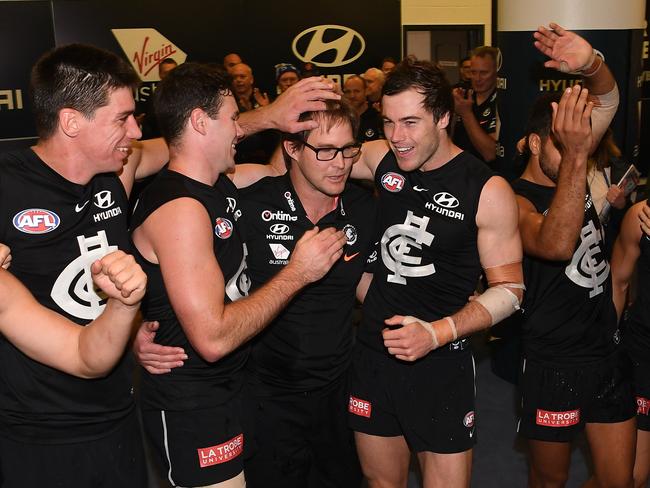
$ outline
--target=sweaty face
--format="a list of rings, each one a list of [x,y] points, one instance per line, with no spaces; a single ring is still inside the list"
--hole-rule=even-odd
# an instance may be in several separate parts
[[[277,83],[281,94],[285,91],[291,86],[295,84],[299,81],[298,75],[295,72],[289,71],[284,73],[278,78]]]
[[[497,73],[494,60],[488,55],[483,57],[475,56],[471,58],[471,68],[472,86],[476,94],[486,96],[492,92],[496,86]]]
[[[249,67],[242,64],[240,64],[233,67],[230,71],[230,73],[233,79],[233,88],[236,95],[241,96],[245,96],[251,92],[253,84],[253,78],[252,73]]]
[[[235,166],[234,158],[236,153],[235,146],[239,139],[243,136],[243,132],[237,121],[239,114],[237,105],[232,95],[228,95],[224,97],[222,105],[215,119],[208,119],[209,127],[209,135],[211,143],[210,148],[210,159],[219,167],[220,173]]]
[[[349,78],[344,85],[343,92],[345,97],[356,110],[358,110],[362,108],[366,102],[366,89],[364,79],[356,78]]]
[[[125,159],[128,155],[132,141],[141,137],[141,132],[133,115],[136,106],[130,88],[119,88],[110,91],[107,105],[97,109],[92,118],[79,117],[79,133],[75,141],[79,152],[85,156],[89,164],[93,165],[94,173],[113,172],[121,170]]]
[[[422,104],[424,97],[413,88],[397,94],[383,97],[382,102],[385,135],[396,157],[399,167],[405,171],[412,171],[418,169],[426,170],[431,169],[433,159],[440,143],[440,130],[444,131],[445,123],[441,121],[434,123],[432,113],[426,110]]]
[[[290,170],[295,179],[304,183],[307,187],[329,196],[336,196],[342,193],[351,170],[354,158],[344,158],[341,151],[330,161],[318,161],[315,152],[308,147],[304,146],[292,155],[296,159]],[[351,126],[346,122],[337,124],[327,130],[327,123],[323,120],[317,129],[311,130],[306,142],[316,148],[327,147],[344,147],[355,143]]]

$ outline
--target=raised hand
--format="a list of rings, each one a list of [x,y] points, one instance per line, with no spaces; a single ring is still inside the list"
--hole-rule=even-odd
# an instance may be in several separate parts
[[[572,87],[565,90],[559,103],[552,103],[553,113],[552,129],[555,139],[559,143],[564,162],[566,155],[573,155],[585,158],[588,156],[592,143],[591,114],[594,102],[588,101],[588,90],[581,88],[579,84]]]
[[[303,279],[305,283],[311,283],[321,279],[341,256],[343,252],[343,248],[346,242],[346,238],[344,233],[333,228],[327,228],[321,231],[316,227],[306,232],[296,244],[288,266],[287,268],[291,267]]]
[[[583,70],[591,66],[595,58],[594,50],[590,44],[583,38],[573,32],[569,31],[554,23],[550,23],[548,29],[541,25],[533,35],[535,39],[534,46],[551,59],[545,62],[543,66],[558,70],[562,72],[574,72]]]

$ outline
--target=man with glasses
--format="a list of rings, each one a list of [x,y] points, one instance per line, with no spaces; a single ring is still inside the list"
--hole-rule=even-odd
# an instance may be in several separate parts
[[[361,476],[352,434],[347,425],[347,372],[353,344],[352,314],[356,296],[362,301],[371,278],[367,270],[369,261],[375,260],[374,201],[369,193],[347,182],[353,163],[362,148],[355,138],[359,123],[357,114],[347,102],[328,102],[326,111],[306,112],[300,120],[316,120],[320,128],[284,136],[283,150],[288,172],[282,176],[266,178],[241,191],[249,252],[248,263],[253,290],[270,279],[287,263],[298,239],[312,227],[341,229],[346,235],[344,254],[322,280],[304,289],[252,344],[252,350],[247,367],[249,375],[245,404],[257,449],[244,465],[249,488],[276,486],[301,488],[322,486],[343,487],[359,486]]]

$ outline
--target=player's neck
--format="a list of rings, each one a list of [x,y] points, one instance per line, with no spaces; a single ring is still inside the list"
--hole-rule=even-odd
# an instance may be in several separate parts
[[[431,158],[420,167],[420,171],[428,171],[438,169],[448,163],[462,152],[460,148],[453,144],[450,138],[446,136],[440,138],[439,146]]]
[[[315,224],[323,217],[335,209],[339,198],[335,196],[330,196],[320,191],[294,171],[290,173],[290,177],[298,198],[302,205],[309,220]]]
[[[538,160],[535,156],[531,156],[525,169],[521,176],[521,178],[527,181],[543,186],[551,187],[555,187],[556,183],[547,176],[542,170]]]
[[[170,147],[170,159],[168,167],[171,170],[182,174],[190,178],[210,186],[214,185],[222,171],[211,164],[205,156],[199,152],[189,149]],[[187,147],[192,146],[188,144]]]
[[[76,184],[85,185],[94,177],[92,162],[86,161],[80,152],[69,145],[52,137],[45,140],[41,139],[32,149],[43,162],[53,170],[67,180]]]
[[[495,87],[492,87],[490,90],[476,94],[476,104],[479,105],[483,104],[490,96],[494,90]]]

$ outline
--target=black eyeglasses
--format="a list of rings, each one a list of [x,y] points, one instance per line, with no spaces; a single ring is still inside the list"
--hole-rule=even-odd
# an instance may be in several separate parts
[[[331,147],[317,148],[303,141],[304,145],[315,152],[317,161],[329,161],[334,159],[340,150],[344,158],[354,158],[360,153],[362,144],[358,143],[352,144],[341,148]]]

